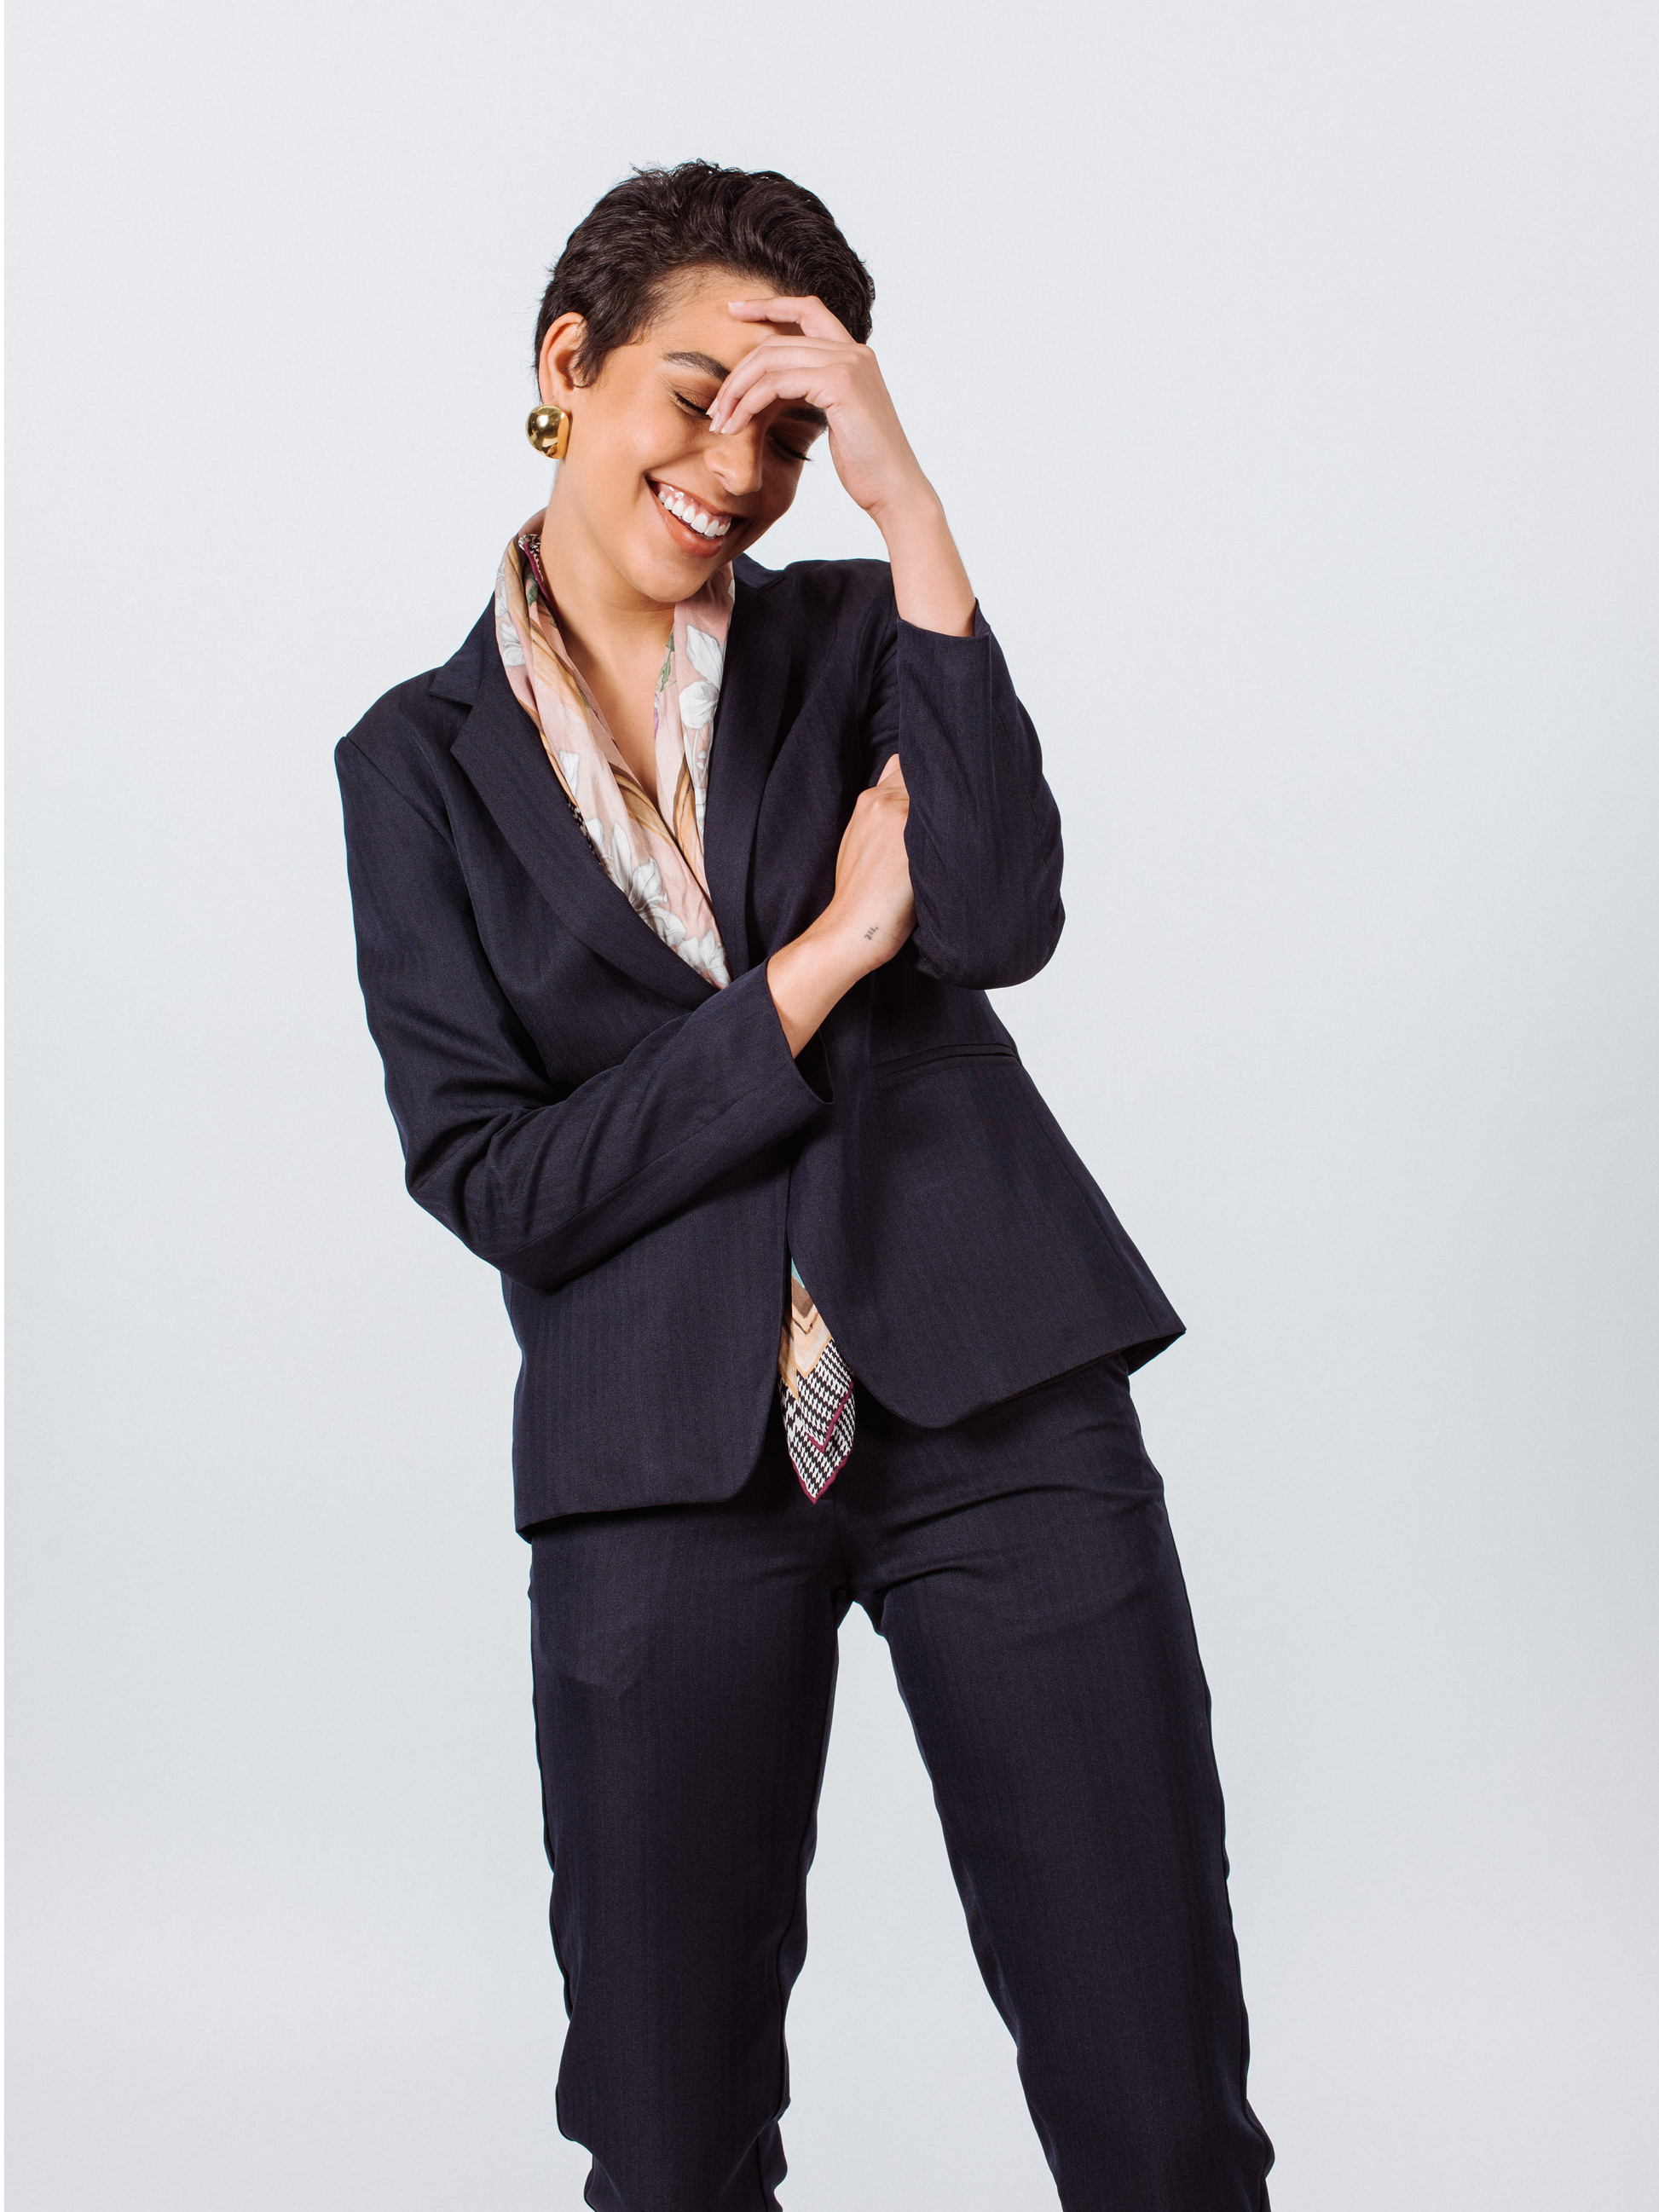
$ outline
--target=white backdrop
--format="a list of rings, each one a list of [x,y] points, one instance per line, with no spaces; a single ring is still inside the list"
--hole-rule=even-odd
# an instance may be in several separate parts
[[[927,9],[853,0],[818,15],[21,0],[12,14],[11,2202],[18,2212],[523,2212],[576,2205],[585,2161],[556,2135],[551,2084],[562,2028],[544,1924],[526,1650],[526,1552],[510,1528],[511,1349],[495,1279],[402,1194],[397,1145],[361,1017],[331,758],[332,742],[385,687],[449,654],[546,482],[522,435],[543,272],[591,201],[631,164],[691,155],[779,167],[811,184],[868,259],[878,287],[877,347],[1045,742],[1067,830],[1069,929],[1048,972],[1000,1006],[1042,1085],[1191,1327],[1137,1388],[1164,1468],[1213,1691],[1255,2053],[1251,2094],[1279,2148],[1277,2212],[1636,2212],[1652,2202],[1655,1782],[1655,17],[1638,0]],[[884,1648],[855,1615],[793,2012],[793,2212],[1011,2212],[1053,2203],[1003,2031],[979,1984]],[[826,462],[768,557],[879,550]]]

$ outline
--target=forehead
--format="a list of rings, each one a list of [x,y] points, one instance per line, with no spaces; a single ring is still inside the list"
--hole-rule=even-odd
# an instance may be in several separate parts
[[[727,304],[738,300],[761,300],[779,297],[776,288],[761,280],[725,270],[691,270],[675,286],[636,344],[647,364],[656,365],[666,354],[679,356],[673,365],[693,373],[704,362],[706,374],[722,375],[769,336],[795,325],[748,322],[732,317]]]

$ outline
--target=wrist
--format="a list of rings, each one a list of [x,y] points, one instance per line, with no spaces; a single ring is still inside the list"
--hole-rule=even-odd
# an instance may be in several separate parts
[[[943,504],[933,487],[918,466],[891,489],[873,501],[866,510],[880,531],[891,554],[896,540],[930,537],[946,526]]]
[[[782,949],[770,957],[767,964],[768,985],[792,1055],[797,1055],[831,1010],[872,966],[868,945],[861,945],[843,915],[836,915],[833,906]]]
[[[921,491],[876,515],[887,545],[896,603],[900,617],[912,626],[962,638],[972,633],[975,599],[939,496],[923,478]]]
[[[884,955],[878,948],[880,932],[866,915],[862,921],[838,893],[798,941],[811,947],[814,961],[826,975],[835,977],[843,992],[881,964]]]

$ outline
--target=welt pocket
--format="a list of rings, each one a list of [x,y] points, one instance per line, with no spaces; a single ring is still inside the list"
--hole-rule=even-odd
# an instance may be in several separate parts
[[[987,1061],[1018,1060],[1018,1053],[1010,1042],[989,1042],[942,1046],[872,1062],[872,1073],[878,1087],[886,1088],[913,1075],[943,1066]]]

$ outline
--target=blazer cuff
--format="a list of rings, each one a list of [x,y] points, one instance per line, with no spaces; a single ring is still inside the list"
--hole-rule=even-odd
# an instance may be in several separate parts
[[[747,1115],[770,1124],[780,1139],[793,1133],[833,1102],[825,1057],[804,1047],[802,1059],[809,1060],[823,1087],[817,1086],[792,1053],[768,981],[765,959],[730,982],[701,1010],[702,1018],[719,1024],[725,1036],[724,1059],[737,1079],[726,1104],[743,1106]],[[712,1120],[721,1109],[708,1103],[697,1109],[699,1118]]]
[[[974,641],[992,635],[991,629],[983,614],[979,602],[975,599],[970,631],[966,636],[937,631],[908,623],[901,616],[896,617],[901,645],[908,645],[913,651],[919,646],[936,646],[947,649],[965,647]]]

